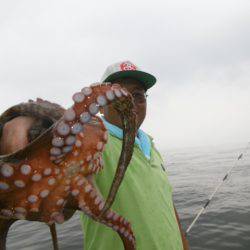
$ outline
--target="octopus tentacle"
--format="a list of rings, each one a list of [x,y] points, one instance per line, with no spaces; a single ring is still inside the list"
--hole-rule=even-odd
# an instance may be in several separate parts
[[[74,104],[72,107],[65,111],[63,117],[57,123],[53,132],[52,147],[50,152],[51,156],[51,160],[56,163],[60,163],[65,155],[73,151],[73,146],[76,142],[76,136],[83,132],[84,126],[90,122],[93,122],[93,117],[99,112],[99,108],[109,104],[117,98],[114,93],[115,90],[118,91],[117,86],[113,91],[109,85],[105,84],[97,86],[92,87],[87,87],[83,88],[81,92],[75,93],[72,98],[73,98]],[[100,142],[97,146],[98,149],[102,150],[104,143]],[[100,122],[99,121],[95,119],[96,122]],[[109,96],[111,92],[112,96]],[[121,95],[119,98],[123,97]]]
[[[64,216],[62,212],[67,198],[70,193],[70,181],[67,179],[62,178],[61,182],[60,180],[60,185],[57,185],[53,191],[53,193],[47,198],[51,200],[50,202],[44,202],[43,206],[44,214],[42,220],[48,222],[48,224],[52,224],[52,223],[56,222],[60,224],[64,222]]]
[[[122,240],[126,250],[135,250],[135,238],[132,231],[130,223],[123,218],[123,217],[119,215],[115,212],[109,209],[104,216],[100,219],[100,215],[105,203],[102,197],[99,192],[92,183],[92,182],[84,177],[80,177],[78,181],[72,184],[75,190],[79,190],[76,196],[79,203],[79,207],[82,211],[95,220],[111,228],[118,233]],[[84,190],[84,192],[80,192],[80,190]]]
[[[106,200],[105,205],[100,215],[101,218],[108,210],[111,206],[114,201],[115,196],[118,189],[124,177],[127,168],[132,157],[133,151],[133,147],[130,145],[134,145],[136,129],[136,118],[133,112],[133,104],[128,98],[122,102],[116,102],[115,107],[120,114],[123,126],[123,135],[122,149],[114,179],[109,192],[108,196]],[[121,94],[127,95],[127,92],[121,88]]]
[[[53,249],[55,250],[59,250],[57,237],[56,226],[57,225],[53,224],[49,226],[51,234],[53,245]]]

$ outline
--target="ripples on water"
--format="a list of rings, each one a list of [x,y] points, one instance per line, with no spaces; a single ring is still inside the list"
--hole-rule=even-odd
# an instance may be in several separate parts
[[[221,188],[207,210],[205,214],[201,216],[198,222],[191,231],[189,236],[190,246],[192,250],[250,250],[250,161],[250,149],[248,153],[233,171],[232,175]],[[174,196],[175,204],[180,215],[183,228],[186,229],[200,208],[211,193],[218,182],[235,162],[238,155],[242,152],[243,148],[227,148],[194,148],[174,150],[168,150],[163,153],[166,160],[166,164],[170,180],[174,189]],[[7,245],[8,249],[15,250],[19,249],[32,250],[53,249],[48,226],[41,223],[33,222],[19,221],[13,225],[9,233]],[[79,221],[79,212],[73,218],[62,225],[57,226],[60,250],[73,249],[83,249],[83,236]]]
[[[210,204],[205,213],[200,218],[191,231],[189,235],[189,240],[191,249],[196,250],[206,249],[207,250],[250,250],[250,153],[250,149],[243,159],[238,162],[230,177],[222,186]],[[203,205],[208,197],[213,192],[215,187],[224,176],[229,169],[235,164],[238,156],[243,150],[243,148],[195,148],[191,149],[185,149],[166,152],[165,157],[168,163],[169,178],[174,188],[174,198],[176,206],[181,218],[184,230],[189,226],[192,220]]]

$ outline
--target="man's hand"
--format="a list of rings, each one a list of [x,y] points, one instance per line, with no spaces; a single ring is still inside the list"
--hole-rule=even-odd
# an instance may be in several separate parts
[[[0,153],[1,155],[8,154],[15,152],[23,148],[29,143],[28,138],[28,132],[31,127],[35,121],[35,118],[28,117],[24,116],[20,116],[16,118],[15,118],[8,122],[4,125],[2,133],[2,137],[0,139]]]

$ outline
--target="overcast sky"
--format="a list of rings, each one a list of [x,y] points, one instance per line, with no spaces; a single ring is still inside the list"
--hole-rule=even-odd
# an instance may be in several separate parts
[[[11,105],[33,98],[39,97],[60,103],[66,107],[71,105],[71,97],[73,93],[90,83],[99,81],[106,67],[114,62],[129,59],[143,69],[155,75],[158,80],[157,84],[149,93],[147,118],[143,126],[144,130],[151,134],[161,148],[167,148],[227,144],[246,144],[250,138],[250,0],[192,0],[116,1],[36,0],[8,1],[0,0],[0,111],[2,112]]]

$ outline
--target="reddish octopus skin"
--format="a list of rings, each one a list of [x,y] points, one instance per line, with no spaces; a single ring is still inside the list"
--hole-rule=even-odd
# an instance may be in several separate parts
[[[103,124],[102,120],[95,115],[98,111],[95,107],[107,105],[116,99],[127,99],[129,94],[117,85],[111,85],[104,84],[85,88],[80,92],[73,96],[74,104],[69,111],[65,111],[64,115],[55,125],[53,129],[49,131],[43,136],[28,150],[25,158],[21,157],[16,161],[0,162],[0,218],[9,219],[19,219],[36,220],[44,222],[50,225],[55,222],[60,223],[64,222],[63,210],[67,201],[70,196],[74,198],[79,209],[95,220],[109,226],[119,234],[126,250],[135,250],[135,238],[130,223],[110,209],[102,214],[105,202],[91,180],[92,175],[101,171],[103,167],[102,156],[102,152],[106,143],[108,138],[108,134]],[[91,119],[82,119],[81,114],[92,113]],[[92,104],[97,102],[97,106]],[[67,141],[69,145],[65,145]]]

